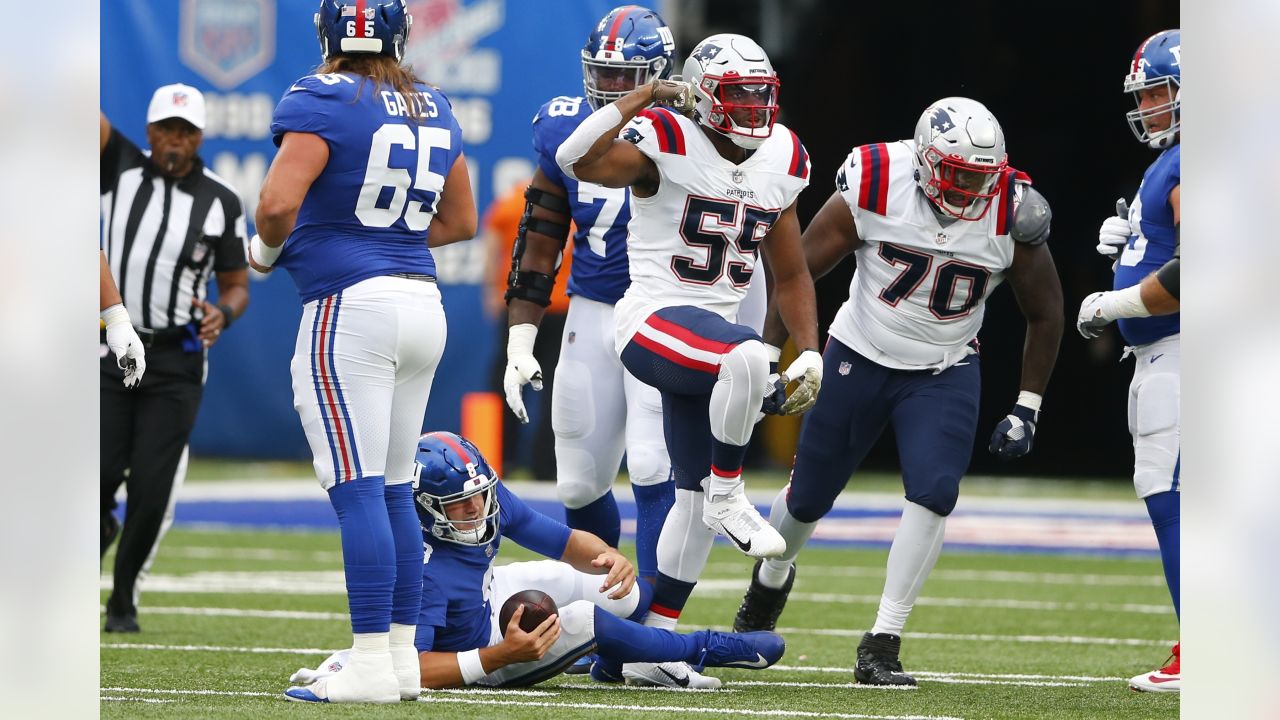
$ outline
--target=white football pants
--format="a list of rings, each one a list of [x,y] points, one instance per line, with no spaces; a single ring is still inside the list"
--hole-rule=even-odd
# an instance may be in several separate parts
[[[385,476],[387,485],[412,481],[414,474],[414,457],[434,376],[445,346],[447,331],[440,293],[435,283],[382,275],[362,281],[332,296],[305,304],[291,366],[294,402],[311,449],[316,475],[326,492],[337,483],[364,477]]]
[[[1149,344],[1132,348],[1136,364],[1128,395],[1128,426],[1133,437],[1135,457],[1134,483],[1137,496],[1142,498],[1180,488],[1180,335],[1173,335]]]

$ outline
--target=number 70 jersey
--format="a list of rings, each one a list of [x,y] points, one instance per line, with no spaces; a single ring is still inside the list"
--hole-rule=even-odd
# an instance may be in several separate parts
[[[715,312],[732,323],[750,284],[760,245],[782,212],[793,204],[809,181],[810,166],[807,153],[795,134],[778,122],[769,137],[748,159],[737,165],[722,157],[697,123],[662,107],[645,110],[624,126],[619,137],[632,143],[655,163],[661,176],[658,191],[650,198],[632,197],[633,217],[628,228],[631,286],[618,306],[615,345],[620,350],[651,313],[664,307],[687,305]]]
[[[941,371],[965,357],[982,324],[986,299],[1002,280],[1014,257],[1013,225],[1014,199],[1029,178],[1010,168],[997,182],[998,193],[984,215],[976,221],[956,220],[944,226],[915,181],[917,157],[913,140],[856,147],[837,172],[835,185],[851,211],[862,244],[856,252],[857,266],[846,302],[839,309],[829,334],[864,357],[893,369]]]
[[[270,130],[278,146],[288,132],[315,134],[327,143],[329,155],[326,165],[307,192],[277,266],[286,268],[295,282],[304,303],[333,294],[367,278],[401,272],[435,276],[435,265],[426,241],[446,178],[462,151],[461,130],[443,93],[420,82],[410,98],[356,74],[339,73],[305,76],[289,88],[275,110]],[[419,120],[410,119],[410,108],[418,108]]]

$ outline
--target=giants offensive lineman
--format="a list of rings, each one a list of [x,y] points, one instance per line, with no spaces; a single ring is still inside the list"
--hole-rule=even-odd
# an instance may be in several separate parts
[[[421,597],[422,536],[413,501],[414,454],[434,376],[445,345],[446,326],[430,248],[473,237],[477,223],[459,128],[447,99],[399,64],[411,23],[403,0],[323,0],[314,19],[324,62],[319,72],[296,81],[276,107],[270,131],[280,148],[261,189],[249,261],[263,273],[276,264],[289,270],[304,304],[291,370],[295,401],[313,456],[313,466],[338,516],[354,642],[350,661],[341,671],[307,688],[290,688],[285,695],[295,701],[392,703],[419,695],[419,674],[414,639]]]
[[[630,187],[635,214],[628,228],[630,286],[616,307],[615,347],[628,371],[662,392],[665,434],[678,491],[658,542],[658,577],[647,623],[673,628],[705,564],[717,531],[753,558],[775,556],[786,550],[782,540],[747,500],[741,476],[742,458],[767,394],[769,411],[799,413],[810,407],[821,383],[813,286],[804,260],[794,202],[809,180],[807,153],[794,133],[777,123],[779,82],[763,49],[748,37],[717,34],[699,43],[684,64],[684,82],[657,80],[592,113],[562,144],[556,154],[557,165],[571,178],[617,188]],[[759,247],[765,249],[784,320],[804,351],[784,374],[801,382],[789,397],[769,380],[769,353],[755,330],[732,322],[751,281]],[[664,107],[645,108],[654,101],[694,115],[693,121]]]
[[[1126,116],[1137,139],[1162,152],[1147,169],[1131,208],[1122,199],[1117,205],[1118,215],[1107,219],[1100,229],[1099,253],[1116,259],[1113,291],[1091,294],[1082,302],[1077,327],[1085,338],[1095,338],[1115,319],[1127,346],[1125,354],[1135,356],[1135,369],[1128,396],[1128,425],[1134,441],[1135,464],[1134,481],[1137,494],[1144,500],[1157,535],[1166,579],[1176,614],[1180,617],[1180,146],[1180,29],[1159,32],[1143,42],[1136,52],[1124,82],[1124,91],[1133,93],[1137,107]],[[1141,691],[1180,692],[1180,644],[1176,644],[1165,667],[1130,679],[1130,688]]]
[[[972,99],[953,97],[934,102],[920,117],[912,140],[856,147],[836,174],[836,190],[803,234],[811,274],[820,278],[852,251],[858,259],[848,298],[835,317],[824,356],[826,385],[801,433],[790,484],[775,498],[770,520],[787,542],[784,556],[756,563],[751,584],[735,619],[735,628],[773,628],[795,579],[794,559],[881,433],[890,422],[895,430],[907,501],[888,557],[886,582],[875,624],[858,645],[855,679],[872,685],[916,685],[898,660],[902,629],[941,548],[946,518],[956,504],[961,476],[967,471],[976,430],[980,384],[977,340],[987,296],[1007,276],[1027,322],[1020,396],[1012,412],[996,427],[989,449],[1006,460],[1029,453],[1042,397],[1054,364],[1062,331],[1061,287],[1047,244],[1051,216],[1048,204],[1025,175],[1008,166],[1003,131],[988,109]],[[766,340],[778,345],[787,337],[772,309],[766,321]]]

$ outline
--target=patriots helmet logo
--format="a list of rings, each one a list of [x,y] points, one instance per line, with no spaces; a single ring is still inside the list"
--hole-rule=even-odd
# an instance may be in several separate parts
[[[626,127],[621,134],[621,138],[633,144],[637,144],[643,140],[643,136],[639,131],[632,127]]]
[[[704,63],[711,60],[721,52],[722,48],[712,43],[707,43],[698,47],[692,55],[692,57]]]
[[[930,117],[930,121],[932,129],[935,135],[944,134],[955,127],[953,120],[947,111],[940,107],[935,107],[931,112]]]

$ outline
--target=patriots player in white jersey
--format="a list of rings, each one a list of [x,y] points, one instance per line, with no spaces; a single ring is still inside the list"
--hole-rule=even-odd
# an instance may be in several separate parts
[[[1125,78],[1123,91],[1132,93],[1137,107],[1126,116],[1137,139],[1161,152],[1145,173],[1131,207],[1123,199],[1117,203],[1118,215],[1106,219],[1100,229],[1098,251],[1115,260],[1114,290],[1091,294],[1082,302],[1076,326],[1085,338],[1095,338],[1114,320],[1136,362],[1128,397],[1128,426],[1133,437],[1135,460],[1134,482],[1138,496],[1144,500],[1158,540],[1166,579],[1176,614],[1180,616],[1180,237],[1180,29],[1158,32],[1139,45]],[[1170,659],[1162,668],[1131,678],[1130,687],[1137,691],[1180,692],[1180,644],[1174,645]]]
[[[835,191],[805,231],[803,240],[811,274],[820,278],[851,252],[858,258],[849,296],[836,315],[824,353],[826,383],[802,429],[790,483],[774,500],[770,521],[786,540],[786,554],[755,564],[751,584],[735,619],[735,628],[773,628],[795,580],[795,558],[888,423],[895,429],[907,503],[888,557],[886,581],[875,623],[858,646],[855,679],[873,685],[916,685],[899,662],[900,634],[942,546],[945,521],[957,501],[960,479],[967,470],[976,433],[980,384],[977,338],[987,297],[1007,276],[1027,323],[1020,394],[1013,411],[994,429],[989,450],[1007,460],[1030,452],[1041,400],[1055,361],[1063,327],[1061,287],[1048,246],[1050,208],[1025,175],[1008,166],[1004,134],[994,116],[979,102],[952,96],[935,102],[919,117],[912,140],[856,147],[837,173]],[[766,320],[765,340],[776,345],[785,339],[785,330],[772,310]]]
[[[767,394],[769,410],[793,413],[807,411],[822,382],[813,287],[801,249],[794,201],[808,183],[809,161],[797,135],[777,122],[779,81],[764,51],[754,40],[738,35],[715,35],[699,43],[684,64],[684,82],[658,80],[630,93],[584,120],[557,151],[557,164],[570,176],[611,187],[631,187],[634,215],[627,230],[631,284],[616,307],[615,348],[629,372],[662,392],[666,441],[676,483],[676,503],[666,519],[658,545],[658,580],[648,622],[673,628],[705,564],[717,531],[751,557],[776,556],[785,550],[782,540],[746,498],[741,477],[742,460]],[[759,248],[766,253],[781,314],[803,352],[784,374],[800,382],[789,397],[768,379],[771,357],[755,330],[733,322],[752,278]],[[654,102],[692,114],[693,120],[662,106],[645,109]]]
[[[304,307],[291,366],[295,402],[313,455],[313,467],[338,516],[354,642],[350,661],[340,672],[308,689],[288,689],[285,696],[298,702],[389,703],[418,696],[418,665],[413,643],[420,602],[423,549],[412,493],[414,451],[447,332],[430,248],[474,237],[477,221],[458,125],[445,95],[422,82],[400,63],[411,22],[403,0],[323,0],[314,19],[324,62],[319,72],[294,82],[276,108],[270,129],[280,149],[262,186],[249,258],[257,271],[283,266],[296,284]]]
[[[594,651],[618,664],[628,661],[678,661],[710,666],[762,669],[778,661],[786,650],[783,638],[771,632],[737,634],[705,630],[684,634],[642,625],[633,621],[646,614],[652,586],[635,582],[634,568],[626,558],[591,533],[572,529],[532,509],[502,483],[474,444],[454,433],[435,432],[422,435],[417,450],[418,481],[415,494],[426,553],[421,569],[422,599],[416,634],[421,686],[432,689],[462,686],[519,687],[536,684],[557,675],[577,659]],[[518,609],[503,628],[499,612],[512,594],[531,589],[548,594],[558,610],[528,633],[519,626],[524,608]],[[349,663],[352,652],[345,650],[331,656],[315,670],[301,669],[291,677],[301,695]],[[551,560],[496,564],[504,537]]]

